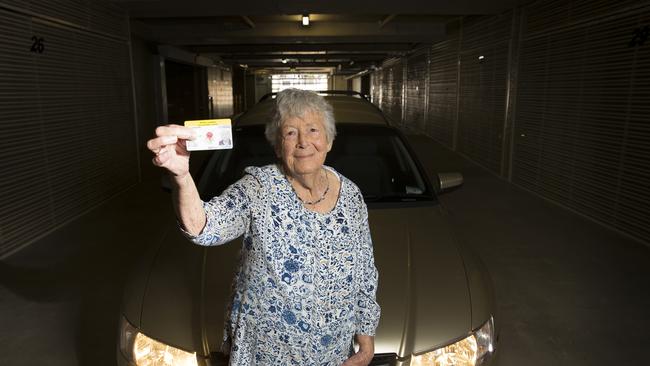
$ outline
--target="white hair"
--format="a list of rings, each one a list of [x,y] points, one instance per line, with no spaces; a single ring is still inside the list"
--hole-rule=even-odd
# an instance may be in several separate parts
[[[328,143],[332,143],[336,135],[336,131],[334,115],[332,106],[321,96],[314,92],[310,91],[290,88],[277,93],[271,115],[271,119],[266,123],[265,134],[266,138],[271,145],[275,148],[279,139],[279,132],[283,122],[290,118],[297,117],[302,118],[307,112],[318,113],[323,117],[324,126]]]

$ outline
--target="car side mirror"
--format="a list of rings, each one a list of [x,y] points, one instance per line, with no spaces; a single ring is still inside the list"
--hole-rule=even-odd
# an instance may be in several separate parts
[[[451,173],[438,173],[438,177],[440,192],[447,192],[452,190],[462,185],[463,183],[463,175],[460,173],[453,172]]]

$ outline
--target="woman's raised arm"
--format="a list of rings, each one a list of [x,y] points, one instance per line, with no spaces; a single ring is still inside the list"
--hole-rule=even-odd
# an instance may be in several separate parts
[[[166,169],[169,173],[172,185],[173,202],[177,217],[180,223],[189,234],[198,235],[203,229],[206,223],[206,218],[202,203],[195,184],[189,172],[189,163],[190,153],[186,148],[186,141],[195,138],[193,129],[178,125],[169,125],[156,127],[155,136],[147,142],[147,147],[154,155],[152,161],[154,165]]]

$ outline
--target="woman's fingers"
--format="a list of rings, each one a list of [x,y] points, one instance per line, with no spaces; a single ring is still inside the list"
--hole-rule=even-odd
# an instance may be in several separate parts
[[[152,162],[154,166],[161,167],[164,163],[159,155],[157,155],[152,158]]]
[[[171,125],[161,126],[157,127],[155,131],[157,136],[175,136],[180,139],[189,140],[193,140],[195,137],[194,129],[178,125],[170,124]]]
[[[196,136],[193,129],[177,125],[168,125],[156,128],[156,137],[148,141],[147,142],[147,148],[155,154],[159,153],[161,149],[168,145],[173,145],[180,140],[194,140]]]
[[[173,135],[167,136],[162,136],[148,141],[148,145],[149,149],[157,155],[161,150],[170,145],[174,145],[178,141],[178,137]]]
[[[177,143],[179,139],[182,140],[192,140],[196,138],[193,129],[178,125],[169,125],[157,127],[155,131],[156,137],[147,141],[147,148],[155,154],[159,154],[162,149],[169,145],[173,145]]]
[[[152,160],[154,165],[161,167],[170,159],[170,154],[167,149],[161,149],[158,153],[157,152]]]
[[[147,148],[155,155],[152,159],[153,165],[165,168],[175,174],[181,174],[187,171],[187,165],[189,154],[185,145],[185,141],[195,139],[195,133],[193,129],[178,125],[158,126],[155,131],[155,137],[147,141]]]

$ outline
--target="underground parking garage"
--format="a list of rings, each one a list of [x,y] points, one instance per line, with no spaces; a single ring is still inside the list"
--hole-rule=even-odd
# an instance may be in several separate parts
[[[341,122],[331,154],[355,153],[364,145],[380,146],[356,160],[361,168],[349,172],[367,201],[379,279],[377,294],[382,313],[376,333],[372,365],[562,365],[645,364],[650,302],[650,7],[649,1],[505,0],[493,2],[358,2],[256,1],[224,4],[205,1],[0,1],[0,123],[2,127],[0,203],[0,365],[227,364],[221,341],[225,306],[206,301],[227,298],[231,276],[218,276],[213,269],[238,262],[239,243],[199,249],[188,241],[172,250],[171,238],[179,236],[167,174],[153,165],[147,145],[157,127],[192,120],[231,119],[235,147],[261,154],[267,151],[243,130],[256,109],[273,102],[274,94],[288,88],[322,91],[336,108],[354,105],[353,116],[379,115],[395,136],[412,169],[422,172],[422,188],[407,186],[408,193],[434,191],[428,207],[444,214],[444,223],[428,221],[434,214],[391,216],[397,202],[376,202],[378,195],[367,193],[383,175],[370,174],[388,133],[371,133],[356,141],[353,134],[368,130]],[[189,169],[197,182],[211,170],[225,159],[210,151],[193,151]],[[409,195],[398,204],[405,210],[425,210]],[[418,256],[418,237],[433,257]],[[443,248],[444,237],[462,244]],[[463,184],[446,190],[452,176]],[[146,350],[160,351],[158,356],[142,356]]]

